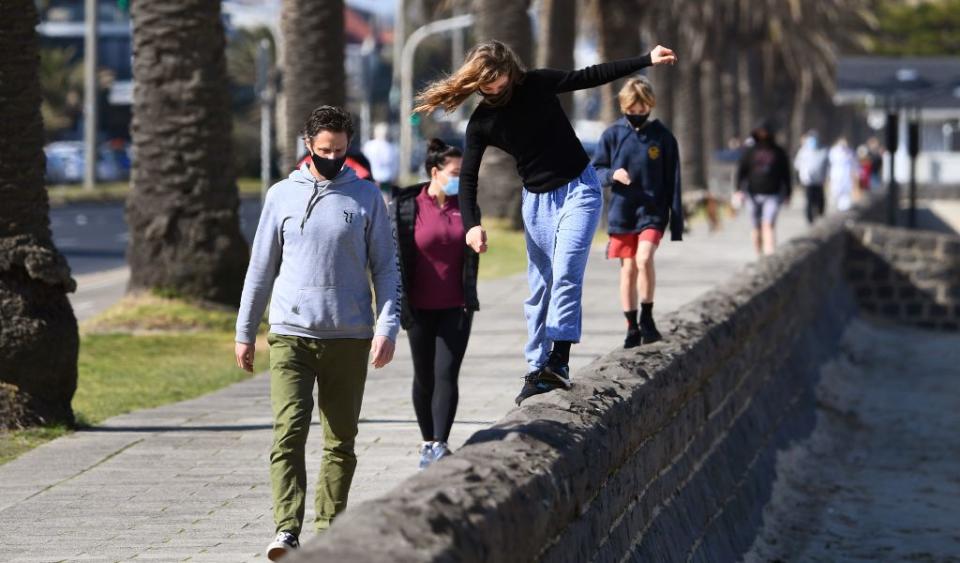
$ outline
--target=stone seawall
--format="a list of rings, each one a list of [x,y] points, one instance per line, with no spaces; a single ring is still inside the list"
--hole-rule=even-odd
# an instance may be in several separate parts
[[[612,352],[576,374],[574,390],[535,397],[471,439],[453,456],[408,480],[383,497],[349,509],[321,539],[309,545],[289,561],[393,562],[656,561],[730,561],[746,551],[753,540],[774,481],[774,455],[784,443],[811,430],[813,423],[813,390],[820,365],[834,353],[845,325],[858,309],[843,267],[853,214],[825,220],[804,237],[785,243],[776,255],[745,268],[735,279],[661,320],[666,341],[634,350]]]
[[[947,234],[924,232],[870,223],[862,223],[850,227],[850,242],[846,263],[846,276],[856,293],[858,303],[866,316],[890,320],[923,328],[955,331],[960,329],[960,237]]]

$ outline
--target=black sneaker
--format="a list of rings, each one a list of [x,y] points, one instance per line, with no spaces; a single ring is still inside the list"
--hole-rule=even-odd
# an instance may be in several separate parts
[[[642,344],[648,344],[662,340],[662,337],[657,328],[652,318],[647,320],[641,320],[639,325],[640,331],[640,337]]]
[[[551,351],[546,364],[542,369],[541,380],[554,383],[566,389],[570,389],[572,385],[569,374],[569,365],[556,353]]]
[[[267,558],[271,561],[277,561],[284,557],[291,551],[299,549],[299,541],[296,535],[286,531],[280,531],[275,538],[268,546],[266,552]]]
[[[626,337],[623,344],[624,349],[628,349],[636,347],[641,345],[641,334],[639,329],[628,329]]]
[[[515,399],[515,403],[519,406],[523,400],[535,395],[545,393],[563,386],[550,380],[545,380],[541,377],[544,370],[537,370],[529,373],[524,377],[524,384],[519,394]]]

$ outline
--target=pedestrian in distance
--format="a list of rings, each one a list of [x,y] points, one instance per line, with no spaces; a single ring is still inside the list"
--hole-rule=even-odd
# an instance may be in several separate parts
[[[243,288],[236,330],[236,360],[239,368],[253,370],[257,330],[269,300],[270,384],[275,437],[269,457],[276,539],[267,547],[267,558],[276,560],[297,547],[303,523],[306,493],[305,451],[316,390],[323,431],[323,452],[315,499],[317,531],[325,530],[345,508],[357,461],[354,449],[368,363],[379,369],[392,361],[399,324],[400,277],[397,265],[396,247],[387,210],[376,184],[358,179],[354,171],[344,165],[353,127],[349,114],[339,107],[320,106],[311,113],[301,134],[311,159],[267,191]]]
[[[842,136],[835,141],[828,154],[829,168],[829,193],[834,208],[838,211],[846,211],[853,205],[856,195],[855,187],[858,181],[858,164],[855,153],[849,146],[846,138]]]
[[[466,244],[458,197],[462,150],[433,138],[428,145],[424,168],[430,181],[395,191],[392,198],[391,211],[397,237],[404,291],[401,312],[401,325],[407,331],[414,367],[412,394],[414,408],[423,441],[420,448],[419,468],[423,469],[451,453],[448,442],[459,399],[458,378],[471,330],[473,315],[479,308],[477,289],[479,254]]]
[[[775,227],[780,207],[790,201],[792,183],[792,176],[789,158],[784,150],[775,140],[775,132],[772,122],[767,120],[755,127],[751,134],[752,142],[743,154],[738,164],[735,182],[737,200],[745,204],[752,223],[752,241],[758,255],[772,255],[776,247]]]
[[[380,122],[373,127],[373,139],[369,140],[363,145],[362,152],[369,161],[372,174],[384,195],[385,199],[389,197],[395,187],[399,176],[399,151],[395,144],[389,138],[389,128],[386,123]]]
[[[528,277],[530,296],[523,304],[529,332],[525,352],[528,368],[516,404],[533,395],[572,386],[569,371],[570,346],[581,339],[581,300],[584,271],[602,206],[600,181],[560,104],[557,94],[600,86],[654,64],[674,64],[678,57],[669,49],[658,45],[647,55],[604,63],[573,71],[546,69],[526,70],[514,51],[499,41],[487,41],[472,48],[462,66],[450,76],[433,83],[419,94],[417,112],[431,112],[440,108],[451,113],[476,93],[483,98],[472,114],[467,126],[459,196],[466,243],[479,254],[487,250],[487,237],[477,200],[478,175],[482,156],[487,146],[496,146],[514,157],[523,182],[522,213],[528,256]]]
[[[799,181],[805,192],[806,206],[806,217],[809,224],[813,224],[817,218],[823,216],[825,205],[824,186],[828,169],[827,151],[820,146],[817,131],[810,130],[801,140],[801,146],[794,159],[794,167],[797,172]]]
[[[608,242],[607,257],[620,259],[620,298],[627,324],[624,349],[659,341],[661,337],[653,318],[653,304],[656,281],[654,255],[669,225],[672,241],[682,241],[684,219],[681,192],[679,147],[675,137],[661,121],[649,118],[656,105],[655,93],[649,80],[642,76],[629,79],[618,94],[619,105],[624,115],[602,134],[593,163],[603,184],[610,187],[612,192],[608,213]]]

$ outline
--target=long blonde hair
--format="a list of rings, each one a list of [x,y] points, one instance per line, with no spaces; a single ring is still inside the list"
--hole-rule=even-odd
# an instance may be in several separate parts
[[[463,65],[452,75],[432,83],[419,93],[417,97],[418,105],[413,112],[431,112],[441,107],[448,113],[454,111],[471,95],[478,91],[480,86],[492,82],[505,75],[510,77],[505,96],[496,96],[496,103],[505,103],[514,84],[522,81],[525,69],[520,59],[510,47],[496,39],[478,44],[470,50]]]

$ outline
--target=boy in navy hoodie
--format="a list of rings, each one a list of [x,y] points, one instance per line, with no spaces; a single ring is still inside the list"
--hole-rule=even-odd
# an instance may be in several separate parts
[[[610,237],[607,258],[619,258],[621,262],[620,293],[628,328],[623,348],[630,348],[662,339],[652,318],[655,283],[654,254],[664,233],[669,225],[672,240],[681,241],[683,230],[683,212],[681,201],[679,151],[677,141],[670,131],[658,120],[649,120],[650,113],[657,103],[649,80],[642,76],[629,79],[617,96],[624,116],[603,132],[593,163],[603,184],[611,186],[612,196],[608,213],[608,232]],[[640,304],[639,319],[637,307],[638,296]]]

